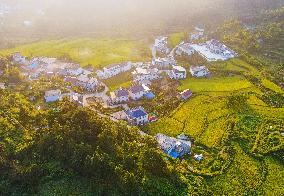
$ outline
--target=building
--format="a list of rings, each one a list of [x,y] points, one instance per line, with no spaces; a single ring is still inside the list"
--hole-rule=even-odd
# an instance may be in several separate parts
[[[203,28],[195,27],[195,29],[193,33],[191,34],[190,38],[192,41],[197,40],[203,38],[204,38],[204,34],[205,30]]]
[[[158,67],[159,68],[167,68],[173,65],[176,65],[176,62],[174,58],[166,57],[164,58],[156,58],[152,60],[152,64]]]
[[[145,111],[143,107],[139,107],[137,108],[131,109],[127,111],[126,110],[127,117],[127,121],[130,123],[128,124],[135,125],[144,125],[148,123],[149,121],[147,112]]]
[[[185,101],[189,99],[193,94],[191,90],[188,89],[184,90],[184,91],[180,93],[180,98]]]
[[[185,43],[180,45],[179,45],[176,50],[176,54],[181,56],[182,55],[187,55],[189,56],[193,55],[195,51],[193,47],[192,48],[190,43]]]
[[[115,104],[126,102],[130,101],[129,100],[129,94],[127,90],[123,88],[121,88],[113,92],[110,92],[110,94],[111,102]]]
[[[153,69],[136,68],[136,69],[133,73],[132,71],[133,79],[135,82],[150,81],[155,80],[160,78],[159,70],[155,68]]]
[[[150,90],[147,86],[142,84],[143,85],[138,85],[130,87],[129,90],[129,95],[132,100],[138,100],[142,98],[149,90],[150,92]]]
[[[197,161],[201,161],[203,159],[203,155],[202,154],[196,155],[198,154],[194,155],[194,159]]]
[[[172,79],[177,79],[175,80],[184,79],[187,77],[187,72],[185,68],[180,66],[173,66],[173,69],[168,72],[168,76]]]
[[[168,44],[168,38],[166,37],[161,36],[155,39],[154,50],[162,53],[167,54],[171,51],[170,50],[167,46]]]
[[[18,51],[17,53],[13,54],[12,59],[13,63],[16,64],[25,64],[26,62],[26,57],[22,56]]]
[[[191,66],[190,68],[190,72],[192,76],[197,77],[206,77],[210,75],[210,73],[207,67],[205,66]]]
[[[116,64],[109,65],[105,67],[101,70],[98,70],[96,73],[99,78],[103,79],[107,79],[117,75],[124,72],[131,70],[132,66],[132,63],[130,62],[124,62],[126,63]]]
[[[52,102],[54,102],[60,100],[61,96],[61,91],[59,90],[49,90],[51,91],[46,91],[45,94],[45,100],[47,103]]]
[[[161,150],[163,150],[163,152],[174,158],[179,158],[185,155],[186,154],[190,154],[191,148],[191,142],[178,139],[164,135],[159,133],[155,137]]]

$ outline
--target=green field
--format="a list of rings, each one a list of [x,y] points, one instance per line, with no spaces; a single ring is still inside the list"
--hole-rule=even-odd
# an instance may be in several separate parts
[[[131,86],[132,82],[132,76],[130,72],[127,72],[120,74],[114,77],[110,78],[106,80],[104,80],[104,83],[108,86],[110,91],[113,91],[121,87],[127,88]]]
[[[214,91],[234,91],[247,88],[252,87],[252,84],[250,82],[239,76],[229,77],[214,77],[210,78],[197,78],[189,77],[186,79],[181,81],[181,85],[179,88],[180,91],[187,89],[191,89],[193,92]]]
[[[0,55],[9,55],[16,52],[20,52],[24,55],[29,57],[36,56],[60,57],[64,56],[68,56],[75,62],[80,63],[83,67],[90,64],[96,67],[101,67],[105,65],[127,61],[142,61],[147,60],[151,57],[148,45],[140,41],[124,40],[98,39],[78,39],[76,40],[59,40],[38,42],[0,51]]]
[[[180,33],[174,33],[169,36],[168,42],[170,47],[172,48],[179,44],[179,43],[185,39],[186,33],[182,32],[178,32]]]

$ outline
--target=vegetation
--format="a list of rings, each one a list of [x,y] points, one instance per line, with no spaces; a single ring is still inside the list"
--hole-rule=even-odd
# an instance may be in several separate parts
[[[38,42],[31,44],[24,45],[14,48],[3,50],[0,52],[0,56],[6,56],[16,52],[20,52],[24,55],[29,57],[36,56],[46,56],[63,58],[67,58],[80,64],[84,66],[91,65],[99,68],[106,65],[114,63],[118,63],[128,61],[142,61],[147,59],[151,56],[148,48],[146,44],[140,41],[119,40],[105,39],[85,39],[69,40],[65,39],[63,40],[59,40]]]

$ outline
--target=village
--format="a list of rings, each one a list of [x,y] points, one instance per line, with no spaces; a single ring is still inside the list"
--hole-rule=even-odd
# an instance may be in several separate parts
[[[159,119],[159,112],[153,107],[145,107],[146,103],[150,104],[164,88],[157,90],[157,84],[184,80],[188,77],[202,78],[213,77],[208,66],[198,64],[196,65],[191,65],[189,69],[180,65],[176,59],[182,56],[190,57],[196,53],[209,62],[220,61],[224,61],[238,56],[238,54],[217,40],[212,39],[203,43],[196,43],[195,41],[200,39],[205,40],[206,38],[204,29],[196,27],[195,32],[189,35],[189,43],[182,42],[172,49],[168,47],[168,37],[162,36],[155,39],[152,49],[152,59],[148,62],[126,62],[107,65],[101,69],[95,70],[91,67],[82,68],[81,65],[74,63],[49,57],[34,57],[30,59],[24,56],[19,52],[12,55],[11,62],[16,65],[20,65],[22,75],[29,81],[36,81],[43,77],[45,78],[60,77],[64,82],[69,90],[63,92],[60,88],[56,89],[46,89],[43,99],[46,105],[49,105],[60,100],[68,99],[84,107],[88,107],[97,112],[100,116],[109,118],[114,121],[125,121],[131,126],[137,126],[141,127]],[[180,158],[187,154],[191,154],[191,140],[187,135],[181,134],[175,138],[159,133],[155,137],[160,147],[165,153],[174,158]],[[116,89],[112,89],[107,85],[105,81],[124,73],[130,73],[132,78],[131,85],[126,87],[122,86]],[[171,87],[167,90],[170,92],[170,98],[176,99],[181,102],[189,100],[195,94],[191,89],[187,89],[181,92],[175,93],[176,90]],[[203,154],[194,154],[195,160],[199,161],[203,159]],[[0,83],[0,88],[3,89],[7,88],[6,83]],[[80,92],[75,92],[72,87],[80,88]],[[141,130],[141,134],[145,134]]]

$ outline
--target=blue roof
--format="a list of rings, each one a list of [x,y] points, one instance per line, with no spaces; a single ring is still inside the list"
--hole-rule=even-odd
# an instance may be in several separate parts
[[[129,110],[127,113],[130,117],[135,118],[137,118],[142,117],[147,115],[147,114],[142,108],[138,108],[138,109]]]
[[[171,157],[176,158],[180,157],[181,155],[175,151],[173,149],[169,154]]]
[[[33,62],[33,63],[29,65],[29,68],[34,69],[32,68],[36,68],[39,64],[37,62]]]
[[[149,92],[144,95],[147,99],[154,99],[155,98],[155,94],[153,92]]]

